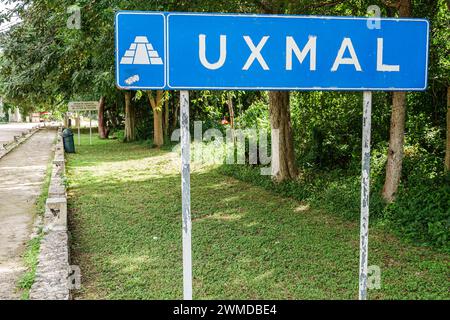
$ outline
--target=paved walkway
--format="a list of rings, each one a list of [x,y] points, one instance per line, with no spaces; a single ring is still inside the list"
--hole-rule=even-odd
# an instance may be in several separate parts
[[[15,289],[17,280],[24,269],[21,256],[30,237],[36,198],[40,195],[47,167],[52,155],[51,149],[55,138],[56,130],[40,130],[10,153],[0,160],[0,299],[16,299],[20,297]]]
[[[14,141],[14,137],[17,136],[21,136],[23,131],[24,132],[25,132],[35,127],[40,126],[43,124],[35,123],[10,123],[6,124],[0,124],[0,144],[6,144],[12,141]]]

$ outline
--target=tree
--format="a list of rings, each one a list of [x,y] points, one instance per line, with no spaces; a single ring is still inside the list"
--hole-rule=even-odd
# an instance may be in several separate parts
[[[431,18],[433,28],[432,29],[432,39],[430,45],[430,54],[435,62],[431,64],[430,77],[437,88],[438,87],[445,88],[446,102],[446,124],[445,128],[446,132],[445,153],[444,167],[445,171],[450,171],[450,41],[447,40],[450,38],[450,30],[448,22],[450,18],[450,1],[446,0],[437,0]]]
[[[147,94],[149,102],[153,111],[154,126],[153,143],[156,147],[160,147],[164,144],[163,125],[162,108],[164,100],[164,91],[160,90],[157,90],[155,96],[153,96],[152,91],[147,91]]]
[[[277,181],[281,181],[289,179],[294,179],[298,174],[298,170],[295,162],[295,158],[292,129],[290,115],[290,106],[289,104],[290,96],[288,91],[273,91],[269,93],[269,110],[272,134],[274,138],[274,134],[278,134],[278,143],[275,144],[272,137],[272,176]]]
[[[392,107],[389,144],[388,150],[385,181],[382,193],[383,198],[388,202],[392,202],[394,200],[398,187],[400,183],[402,167],[405,124],[406,106],[406,92],[393,92]],[[399,15],[401,17],[407,17],[411,16],[411,0],[400,0],[396,3],[391,5],[398,9]]]
[[[136,119],[135,114],[135,110],[131,100],[133,94],[129,91],[124,91],[125,105],[125,130],[124,141],[130,142],[136,140],[136,132],[135,123]]]
[[[22,22],[1,35],[0,45],[3,49],[2,61],[0,63],[0,88],[6,100],[21,108],[23,114],[37,109],[41,109],[45,106],[54,106],[59,104],[62,97],[54,92],[53,87],[47,76],[56,68],[60,54],[50,42],[56,38],[56,32],[48,18],[45,12],[55,10],[49,3],[40,0],[21,15]],[[19,11],[23,10],[24,3],[19,3],[15,9]],[[56,16],[52,23],[59,23]],[[54,78],[58,78],[56,74],[52,74]],[[66,84],[63,79],[57,79]]]
[[[169,130],[169,106],[170,94],[167,90],[166,94],[166,98],[164,104],[164,123],[163,127],[164,131],[164,139],[168,140]]]
[[[269,91],[269,108],[272,136],[278,133],[278,143],[272,143],[272,176],[275,181],[279,182],[295,178],[298,174],[298,171],[295,160],[295,156],[291,122],[290,117],[290,105],[289,92],[287,91]],[[266,1],[258,1],[260,8],[264,13],[283,13],[286,9],[282,6],[287,5],[282,2],[276,2],[270,3]]]
[[[276,181],[281,181],[293,179],[298,175],[298,169],[296,163],[291,121],[289,92],[275,91],[269,92],[269,109],[271,126],[272,130],[277,129],[279,134],[278,144],[272,143],[272,175]],[[252,0],[251,3],[256,6],[257,10],[269,14],[284,14],[288,13],[301,14],[311,13],[315,14],[319,13],[324,14],[328,14],[343,11],[349,8],[356,14],[355,5],[354,1],[332,0],[326,0],[319,2],[312,0],[279,0],[275,1],[261,0]],[[273,165],[273,160],[276,156],[277,165]],[[346,6],[339,6],[339,4],[347,2]]]
[[[178,123],[179,107],[180,106],[179,99],[177,96],[178,95],[173,95],[172,104],[173,102],[173,115],[172,119],[171,130],[173,130],[177,127]]]
[[[390,134],[386,170],[385,182],[382,193],[384,199],[388,202],[392,202],[394,198],[400,183],[402,167],[405,124],[406,104],[406,92],[394,92],[393,97],[390,130]]]
[[[227,95],[227,104],[229,112],[230,120],[230,125],[231,129],[235,130],[235,119],[233,101],[233,94],[232,92],[228,92]]]
[[[98,130],[99,138],[101,139],[105,139],[108,137],[108,133],[109,133],[106,127],[105,114],[105,96],[101,96],[99,103],[98,116]]]
[[[450,171],[450,87],[448,87],[447,90],[447,112],[446,121],[447,125],[446,130],[446,141],[445,160],[445,169],[446,171]]]

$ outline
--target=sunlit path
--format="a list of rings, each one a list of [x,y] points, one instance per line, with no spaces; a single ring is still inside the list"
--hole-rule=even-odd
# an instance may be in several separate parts
[[[25,244],[29,238],[35,207],[35,201],[40,194],[45,175],[46,169],[52,153],[52,146],[55,136],[55,130],[41,130],[33,135],[30,139],[0,160],[0,299],[14,299],[19,297],[16,291],[16,281],[23,270],[21,259]]]

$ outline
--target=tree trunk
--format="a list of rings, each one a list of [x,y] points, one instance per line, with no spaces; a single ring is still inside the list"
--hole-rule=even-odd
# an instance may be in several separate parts
[[[447,125],[446,135],[447,133],[446,139],[446,143],[445,162],[445,169],[446,171],[450,171],[450,85],[447,89],[447,115],[446,119]]]
[[[160,147],[164,144],[164,137],[162,127],[162,109],[158,109],[160,110],[154,110],[154,145],[159,148]]]
[[[402,165],[403,155],[404,132],[405,128],[406,100],[406,92],[393,92],[393,102],[390,127],[390,135],[387,161],[385,182],[382,194],[384,199],[388,202],[392,202],[395,198],[395,193],[396,193],[400,182]]]
[[[132,95],[130,91],[125,91],[125,141],[128,142],[134,141],[136,140],[135,119],[135,112],[134,107],[131,102],[131,97]]]
[[[164,117],[164,136],[166,140],[168,140],[169,124],[169,98],[170,93],[168,92],[166,92],[165,106]]]
[[[236,142],[235,137],[236,139],[234,132],[235,127],[234,122],[234,110],[232,97],[231,92],[228,92],[228,99],[227,103],[229,111],[230,119],[231,134],[231,138],[234,144]]]
[[[399,16],[402,17],[410,17],[412,12],[411,7],[411,0],[399,0],[398,4]]]
[[[383,199],[389,203],[394,201],[397,190],[400,183],[402,167],[404,142],[405,119],[406,111],[406,92],[393,92],[393,103],[391,116],[389,144],[387,161],[385,181],[382,193]],[[411,0],[399,0],[398,3],[399,17],[409,17],[411,14]]]
[[[234,110],[232,97],[231,93],[228,93],[228,104],[230,119],[230,123],[231,129],[234,129]]]
[[[293,179],[297,176],[298,172],[295,162],[295,156],[293,144],[293,139],[290,116],[289,97],[289,91],[271,91],[269,94],[269,109],[272,134],[272,175],[275,181],[279,182],[284,180]],[[278,131],[278,143],[276,143],[276,137]]]
[[[111,125],[113,128],[117,128],[120,126],[121,120],[118,113],[118,103],[119,102],[115,101],[115,107],[108,110],[107,111],[108,119],[110,119]]]
[[[178,121],[179,103],[180,105],[179,100],[177,97],[179,95],[174,95],[173,97],[174,109],[172,121],[172,131],[176,129],[178,125]]]
[[[269,109],[272,134],[271,155],[272,153],[272,178],[276,181],[280,182],[285,180],[294,179],[298,174],[298,170],[295,161],[295,154],[293,144],[293,139],[290,115],[289,91],[269,91]],[[261,12],[269,14],[283,14],[286,9],[286,2],[262,0],[258,2]],[[278,139],[276,139],[277,128],[278,130]]]
[[[105,98],[103,95],[100,99],[99,103],[98,116],[98,131],[99,137],[100,139],[104,139],[108,138],[107,129],[106,130],[105,111]]]
[[[154,130],[153,143],[156,147],[160,147],[164,144],[163,125],[162,112],[162,108],[164,93],[161,89],[156,92],[156,97],[153,97],[151,91],[147,91],[148,98],[153,111],[154,126]]]

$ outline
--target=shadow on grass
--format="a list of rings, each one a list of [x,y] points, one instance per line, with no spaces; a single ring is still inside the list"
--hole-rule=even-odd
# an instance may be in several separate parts
[[[160,155],[169,152],[169,150],[163,150],[151,149],[148,145],[141,142],[136,142],[124,143],[116,139],[100,139],[97,137],[93,137],[92,145],[90,146],[89,135],[81,135],[81,145],[78,145],[77,135],[74,136],[75,148],[76,154],[66,154],[68,160],[72,165],[77,167],[84,166],[92,166],[101,163],[134,160],[139,160]]]
[[[358,251],[358,225],[311,210],[293,200],[276,196],[253,186],[213,173],[192,174],[192,196],[194,293],[196,298],[205,299],[324,299],[352,299],[357,297]],[[118,183],[93,183],[70,191],[70,214],[74,263],[81,265],[86,288],[79,297],[104,297],[116,299],[182,299],[181,199],[179,175],[170,175],[136,182]],[[394,238],[376,232],[372,235],[370,263],[382,267],[384,287],[370,295],[374,298],[445,298],[445,265],[442,258],[417,249],[412,252],[404,249]],[[420,265],[427,261],[434,269],[428,270]]]
[[[357,299],[359,248],[359,224],[309,208],[309,204],[274,194],[259,187],[224,176],[215,170],[192,173],[192,247],[193,253],[194,299]],[[69,193],[69,218],[72,235],[71,250],[73,263],[81,266],[83,281],[82,290],[76,294],[76,298],[145,299],[182,299],[181,197],[179,167],[169,165],[171,153],[164,151],[151,150],[139,144],[124,144],[108,141],[101,141],[93,147],[82,146],[78,154],[69,156],[68,171],[70,184]],[[369,265],[379,265],[382,273],[382,286],[380,290],[370,290],[370,297],[374,299],[407,299],[448,298],[447,274],[448,257],[423,249],[404,245],[383,231],[371,229]]]

